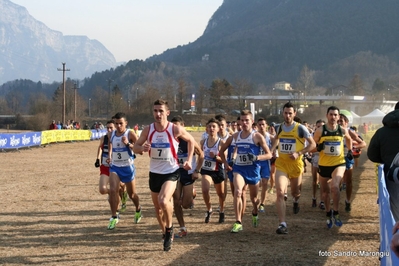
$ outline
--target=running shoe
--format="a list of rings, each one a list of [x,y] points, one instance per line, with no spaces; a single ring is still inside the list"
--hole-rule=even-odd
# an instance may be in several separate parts
[[[332,228],[334,224],[331,216],[329,217],[327,217],[327,227],[328,229]]]
[[[126,211],[127,204],[126,206],[128,196],[127,191],[124,191],[122,196],[121,199],[121,207],[120,211],[121,213],[125,211]]]
[[[323,201],[322,200],[319,204],[319,208],[322,210],[325,210],[325,205]]]
[[[111,217],[109,222],[108,229],[108,230],[112,230],[116,227],[116,223],[117,225],[119,221],[118,217],[115,218]]]
[[[135,224],[138,224],[140,221],[142,217],[142,210],[140,206],[140,210],[135,212],[134,221]]]
[[[212,211],[208,211],[206,212],[205,223],[209,223],[210,218],[213,212]]]
[[[264,213],[265,211],[264,204],[260,204],[259,208],[259,212],[260,212]]]
[[[313,208],[317,207],[317,203],[316,199],[312,199],[312,206]]]
[[[164,251],[169,251],[171,248],[173,240],[173,235],[174,237],[173,230],[173,225],[171,228],[167,228],[165,234],[164,242],[163,245],[164,247]]]
[[[238,232],[243,230],[243,228],[242,224],[241,224],[237,222],[235,224],[234,222],[233,228],[231,230],[232,233],[238,233]]]
[[[252,223],[253,227],[256,227],[254,228],[258,227],[259,224],[259,220],[258,215],[252,215]]]
[[[288,234],[288,231],[287,227],[282,224],[280,224],[276,231],[277,234]]]
[[[288,197],[287,193],[285,193],[284,196],[284,200],[287,201]]]
[[[178,230],[180,231],[176,234],[175,235],[176,238],[181,238],[187,236],[187,229],[184,227],[182,227]]]
[[[269,188],[268,191],[269,194],[274,194],[274,192],[272,188]]]
[[[335,215],[333,215],[334,220],[334,224],[339,227],[341,227],[343,223],[342,222],[339,216],[339,214]]]
[[[298,202],[294,202],[293,205],[293,213],[295,214],[299,213],[300,207],[299,208],[299,203]]]
[[[320,189],[320,183],[317,183],[317,188]]]
[[[222,213],[223,212],[219,213],[219,223],[224,223],[225,219],[225,215],[224,212]]]
[[[351,203],[350,202],[346,202],[345,200],[345,210],[346,212],[350,212],[351,210]]]

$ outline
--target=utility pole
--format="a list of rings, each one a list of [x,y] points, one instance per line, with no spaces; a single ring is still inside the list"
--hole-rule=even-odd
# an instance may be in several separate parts
[[[64,127],[65,125],[65,110],[66,102],[65,97],[66,85],[65,81],[66,71],[70,71],[70,69],[66,69],[65,67],[66,63],[62,63],[63,67],[62,69],[59,68],[56,70],[64,72],[63,73],[63,95],[62,112],[62,122]]]
[[[76,99],[77,95],[77,89],[79,89],[76,82],[75,84],[74,82],[74,89],[73,87],[74,91],[74,120],[76,123],[76,117],[77,97]]]
[[[111,83],[114,81],[111,79],[106,80],[108,81],[109,94],[108,95],[107,110],[107,120],[110,116],[109,111],[110,111],[110,107],[109,109],[111,102]]]

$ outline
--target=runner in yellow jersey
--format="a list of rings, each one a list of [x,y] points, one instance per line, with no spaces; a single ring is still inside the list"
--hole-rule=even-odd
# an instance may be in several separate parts
[[[283,109],[284,123],[281,124],[277,130],[277,134],[271,150],[274,152],[278,146],[279,157],[276,160],[275,164],[276,168],[276,178],[275,182],[277,199],[276,204],[279,220],[279,226],[275,233],[280,234],[287,234],[288,232],[287,225],[285,221],[286,203],[284,199],[284,196],[289,180],[291,188],[291,193],[294,199],[293,210],[296,215],[299,211],[299,205],[300,189],[302,181],[302,173],[304,168],[302,160],[302,155],[313,150],[316,146],[311,134],[305,126],[294,121],[294,117],[296,116],[296,110],[290,101],[284,105]],[[308,143],[305,147],[305,140]]]
[[[348,158],[353,157],[351,147],[352,149],[352,140],[348,132],[348,129],[337,124],[340,117],[339,107],[331,106],[327,110],[327,123],[315,131],[314,136],[314,140],[317,144],[317,151],[319,151],[319,173],[321,177],[320,182],[324,200],[327,219],[327,227],[331,228],[334,224],[339,227],[342,226],[342,222],[339,216],[339,206],[340,192],[339,188],[340,182],[343,177],[345,170],[345,164],[344,141],[345,139],[346,147],[349,147],[347,156]],[[330,194],[332,194],[333,202],[333,209],[330,208]]]

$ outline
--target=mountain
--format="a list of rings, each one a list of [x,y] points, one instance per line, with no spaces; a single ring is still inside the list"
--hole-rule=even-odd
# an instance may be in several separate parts
[[[292,82],[296,81],[303,66],[315,71],[317,84],[347,84],[354,74],[360,74],[365,83],[369,85],[378,77],[393,78],[399,71],[399,18],[396,13],[399,8],[399,1],[393,0],[376,1],[372,0],[300,0],[225,0],[222,5],[214,14],[210,20],[203,35],[190,44],[170,49],[149,59],[190,68],[193,80],[208,80],[216,77],[225,78],[229,80],[245,78],[259,84],[269,85],[282,80]],[[206,53],[208,60],[201,60]]]
[[[90,75],[96,71],[101,71],[115,66],[116,62],[114,57],[101,43],[96,40],[91,40],[85,36],[65,36],[60,32],[52,30],[41,22],[34,19],[24,7],[15,4],[7,0],[0,0],[0,84],[10,80],[22,78],[37,81],[50,82],[56,80],[62,80],[62,72],[57,71],[57,67],[62,69],[62,62],[66,62],[66,68],[70,69],[69,76],[76,78],[83,78]]]

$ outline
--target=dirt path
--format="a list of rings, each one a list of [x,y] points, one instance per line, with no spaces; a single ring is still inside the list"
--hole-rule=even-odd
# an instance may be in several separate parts
[[[326,229],[324,212],[317,208],[311,208],[311,181],[309,173],[305,174],[299,214],[292,214],[292,200],[287,201],[287,221],[289,228],[289,235],[279,235],[275,233],[278,223],[275,205],[275,195],[268,195],[266,209],[266,214],[260,214],[260,224],[258,228],[252,228],[249,207],[243,221],[244,230],[236,235],[229,232],[234,221],[231,193],[227,196],[226,220],[224,224],[217,224],[217,215],[212,216],[210,224],[204,224],[205,207],[200,192],[200,182],[195,183],[198,194],[194,210],[185,211],[185,217],[189,235],[184,239],[175,239],[171,252],[163,252],[160,230],[153,210],[148,187],[148,156],[137,156],[136,165],[138,170],[137,183],[144,216],[140,224],[133,224],[133,204],[129,203],[128,210],[123,214],[116,230],[110,231],[106,229],[110,215],[106,196],[98,194],[98,169],[94,167],[98,141],[90,142],[54,144],[46,147],[14,152],[0,153],[1,167],[0,182],[2,208],[0,218],[0,264],[11,265],[31,264],[62,265],[213,265],[340,265],[347,263],[354,265],[378,265],[378,258],[361,256],[363,251],[368,252],[378,251],[379,241],[379,225],[374,166],[370,161],[364,162],[366,156],[362,155],[363,162],[360,167],[354,170],[354,194],[351,214],[345,213],[343,204],[345,197],[341,194],[341,215],[344,225],[340,228]],[[216,193],[212,188],[212,200],[217,208]],[[332,256],[322,256],[329,252]],[[352,256],[343,256],[350,252]],[[200,134],[196,133],[195,137],[199,138]]]

